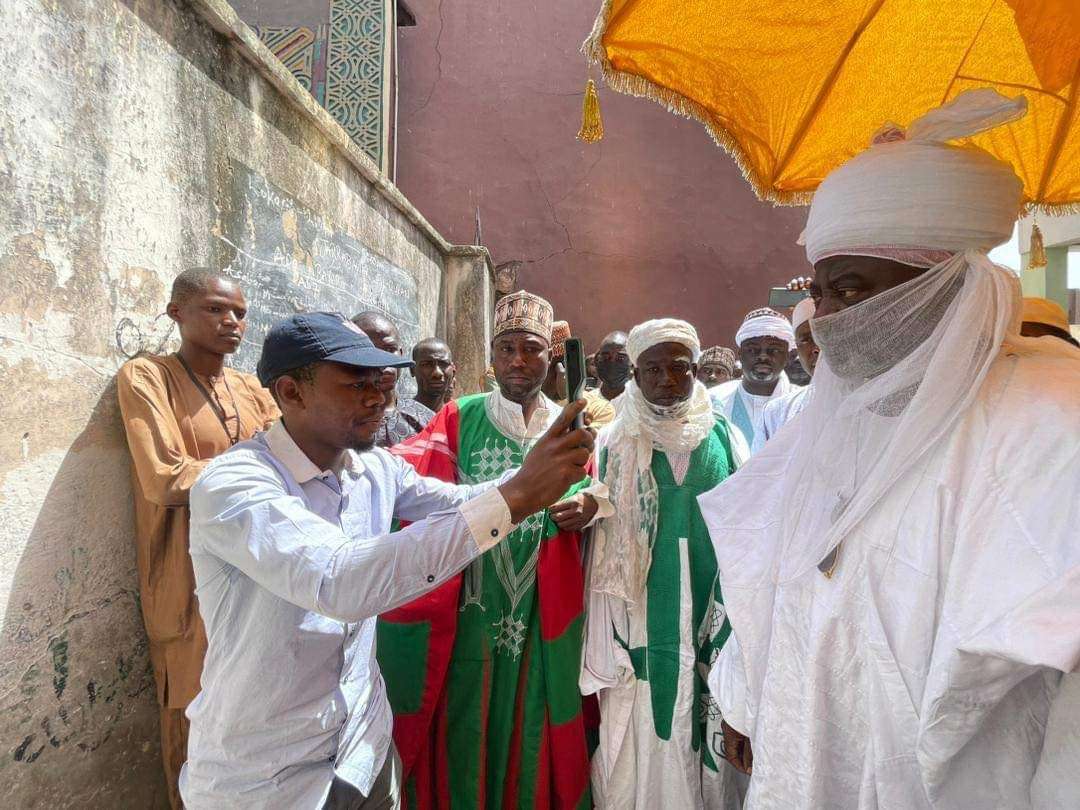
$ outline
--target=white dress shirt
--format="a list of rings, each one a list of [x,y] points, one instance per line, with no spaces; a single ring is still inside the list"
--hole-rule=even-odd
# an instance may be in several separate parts
[[[239,444],[210,463],[191,492],[190,546],[200,610],[209,641],[199,694],[186,711],[191,722],[188,757],[180,778],[181,795],[189,810],[205,808],[322,808],[335,773],[367,795],[383,764],[391,742],[392,715],[375,655],[376,616],[411,600],[445,581],[514,529],[506,503],[494,485],[458,486],[417,475],[411,466],[381,449],[348,454],[344,470],[320,471],[293,441],[281,421],[265,433]],[[393,517],[419,522],[390,535]]]

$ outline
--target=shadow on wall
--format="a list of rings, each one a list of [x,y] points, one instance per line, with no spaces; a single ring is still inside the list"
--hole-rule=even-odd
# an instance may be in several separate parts
[[[155,690],[140,610],[132,533],[134,527],[127,447],[121,428],[114,378],[95,403],[86,425],[67,451],[31,457],[14,474],[29,504],[40,498],[34,482],[51,482],[14,572],[3,621],[0,663],[0,737],[5,743],[0,762],[0,784],[7,786],[3,802],[7,807],[162,808],[169,807],[159,761],[159,736]],[[14,514],[20,493],[5,492],[6,507]]]

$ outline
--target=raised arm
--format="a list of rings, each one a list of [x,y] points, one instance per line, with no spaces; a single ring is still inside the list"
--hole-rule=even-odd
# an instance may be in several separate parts
[[[395,517],[410,521],[422,519],[433,512],[456,508],[483,493],[508,481],[517,473],[517,469],[509,470],[498,479],[474,485],[460,485],[446,482],[434,477],[420,475],[408,462],[397,456],[389,456],[393,474],[396,478],[398,489],[395,507]]]
[[[592,446],[592,437],[586,430],[572,430],[572,419],[585,403],[570,404],[529,455],[520,470],[508,480],[453,509],[434,512],[399,532],[368,537],[349,537],[338,526],[309,511],[302,499],[289,494],[281,477],[255,450],[235,449],[209,465],[191,493],[191,555],[210,554],[232,565],[275,595],[301,607],[341,621],[357,621],[397,607],[438,586],[508,534],[515,522],[551,504],[570,483],[582,477]]]
[[[450,510],[436,512],[396,533],[350,538],[337,526],[310,512],[301,498],[289,495],[281,478],[255,451],[235,450],[209,468],[191,493],[191,554],[210,554],[233,566],[281,599],[340,621],[358,621],[398,606],[441,584],[512,530],[509,509],[496,489]]]

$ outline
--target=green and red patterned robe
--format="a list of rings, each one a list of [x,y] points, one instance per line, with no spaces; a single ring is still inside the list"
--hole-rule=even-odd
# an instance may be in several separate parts
[[[380,618],[376,651],[395,717],[394,738],[405,768],[404,803],[409,810],[549,808],[559,810],[590,807],[588,758],[578,681],[583,640],[583,581],[579,533],[560,532],[545,511],[526,518],[506,539],[476,560],[467,570],[427,595]],[[487,482],[516,467],[558,414],[556,405],[545,398],[526,431],[519,408],[496,392],[461,398],[445,406],[422,432],[394,450],[424,474],[459,483]]]

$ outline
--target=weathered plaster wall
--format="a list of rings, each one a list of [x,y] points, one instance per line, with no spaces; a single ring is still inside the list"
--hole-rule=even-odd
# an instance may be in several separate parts
[[[473,241],[476,207],[480,209],[484,241],[496,264],[522,260],[518,283],[551,298],[558,317],[567,318],[592,349],[605,332],[655,315],[676,314],[694,321],[706,342],[731,344],[740,319],[750,308],[766,304],[767,288],[808,271],[803,251],[794,244],[806,220],[806,209],[777,209],[757,201],[730,157],[717,147],[699,123],[674,116],[653,102],[600,89],[606,138],[593,146],[576,141],[587,68],[578,48],[592,27],[601,0],[504,0],[498,3],[443,0],[409,0],[418,25],[399,30],[400,58],[397,183],[451,241]]]
[[[0,270],[0,535],[0,791],[4,807],[148,808],[165,806],[159,769],[156,706],[138,607],[127,457],[115,399],[114,371],[134,350],[168,348],[173,340],[160,315],[174,274],[192,265],[285,267],[300,292],[279,305],[304,308],[318,303],[319,288],[306,286],[309,268],[322,266],[293,218],[280,216],[285,252],[241,257],[228,236],[252,223],[237,222],[241,176],[254,176],[346,246],[360,246],[399,268],[414,285],[417,329],[428,334],[453,323],[440,296],[446,244],[400,194],[374,171],[323,110],[276,64],[263,63],[258,43],[220,0],[2,0],[0,29],[11,33],[0,46]],[[365,300],[379,291],[348,290]]]
[[[483,249],[470,246],[453,248],[446,259],[443,291],[444,319],[453,324],[453,328],[444,331],[456,365],[456,393],[460,395],[478,393],[482,390],[480,382],[490,361],[490,336],[492,332],[494,308],[493,271],[489,253]]]

